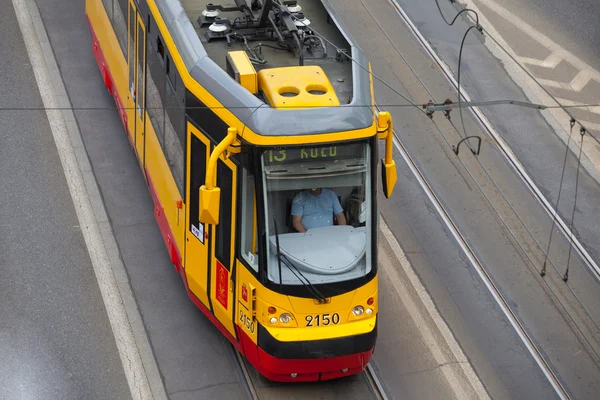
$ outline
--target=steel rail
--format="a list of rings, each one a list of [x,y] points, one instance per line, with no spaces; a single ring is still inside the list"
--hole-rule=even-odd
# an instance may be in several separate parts
[[[236,368],[238,374],[240,378],[240,383],[247,395],[250,400],[259,400],[260,398],[252,380],[252,378],[246,362],[240,352],[236,350],[234,346],[229,343],[228,348],[230,356]]]
[[[501,136],[493,127],[487,118],[478,107],[469,108],[476,120],[489,135],[498,145],[502,153],[536,199],[551,218],[556,218],[556,222],[566,240],[571,242],[581,257],[587,267],[596,279],[600,281],[600,268],[578,239],[572,232],[568,225],[542,193],[526,171],[525,167],[521,163]],[[396,0],[387,0],[395,8],[399,15],[416,38],[444,73],[445,77],[457,88],[458,83],[448,65],[444,63],[429,43],[422,35]],[[461,96],[467,101],[471,103],[472,99],[462,86],[460,89]]]
[[[461,248],[497,303],[500,307],[511,324],[528,350],[561,399],[569,399],[571,398],[559,378],[552,370],[550,366],[516,315],[511,309],[507,302],[502,295],[499,289],[485,270],[483,266],[450,216],[416,164],[400,140],[396,132],[394,132],[394,143],[396,147],[432,203]]]
[[[370,362],[366,368],[364,372],[365,376],[374,395],[377,400],[389,400],[383,386]]]
[[[527,348],[559,397],[563,399],[571,399],[570,395],[559,378],[554,372],[517,316],[512,310],[491,278],[444,207],[401,141],[399,136],[394,131],[394,144],[426,193],[446,225],[450,230],[465,254]],[[505,156],[549,215],[553,218],[555,214],[553,209],[526,172],[522,165],[479,108],[473,106],[470,110],[481,125],[498,144]],[[441,59],[422,35],[396,0],[387,0],[397,12],[403,21],[430,56],[438,65],[448,80],[457,88],[457,82],[448,66]],[[600,278],[600,270],[593,260],[575,237],[573,242],[590,269]],[[568,228],[560,216],[556,215],[558,224],[568,241]],[[461,94],[467,101],[471,101],[470,95],[461,87]]]

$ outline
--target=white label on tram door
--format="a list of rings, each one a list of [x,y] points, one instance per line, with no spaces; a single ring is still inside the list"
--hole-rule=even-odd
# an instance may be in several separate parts
[[[192,224],[191,228],[191,232],[204,244],[204,227],[202,223],[199,223],[199,228]]]

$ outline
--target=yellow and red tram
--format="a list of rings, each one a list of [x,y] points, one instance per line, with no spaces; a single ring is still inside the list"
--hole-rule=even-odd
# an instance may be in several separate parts
[[[350,375],[363,371],[374,349],[377,332],[377,247],[378,225],[377,197],[378,139],[386,139],[386,153],[381,168],[384,194],[389,198],[397,177],[392,156],[392,125],[389,113],[375,111],[372,81],[366,56],[356,47],[326,0],[235,0],[235,5],[223,6],[203,0],[86,0],[86,11],[91,33],[93,50],[103,78],[114,100],[155,205],[154,211],[172,262],[182,277],[190,298],[261,374],[274,381],[318,381]],[[298,221],[307,226],[298,230]]]

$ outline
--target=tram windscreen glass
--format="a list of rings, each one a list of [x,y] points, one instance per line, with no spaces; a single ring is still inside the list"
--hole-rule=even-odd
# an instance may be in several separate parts
[[[279,262],[281,262],[281,285],[302,285],[305,277],[312,285],[345,281],[362,277],[371,271],[372,200],[370,147],[367,142],[356,143],[277,148],[265,150],[262,154],[262,167],[267,235],[268,278],[275,283],[280,284]]]

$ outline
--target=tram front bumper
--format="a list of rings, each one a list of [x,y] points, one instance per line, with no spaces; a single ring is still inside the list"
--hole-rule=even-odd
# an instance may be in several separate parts
[[[265,327],[258,325],[258,343],[255,366],[262,375],[271,380],[281,382],[306,381],[323,381],[356,374],[364,370],[372,355],[377,337],[377,323],[370,332],[355,335],[325,339],[287,342],[280,341],[273,337]],[[248,357],[251,362],[253,357]]]

